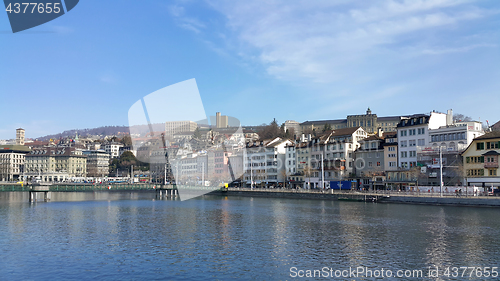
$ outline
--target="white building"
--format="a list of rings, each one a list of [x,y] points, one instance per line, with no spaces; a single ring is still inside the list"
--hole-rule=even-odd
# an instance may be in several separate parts
[[[10,181],[21,180],[24,172],[25,160],[25,155],[29,153],[30,151],[29,147],[27,147],[20,145],[14,145],[10,146],[0,146],[0,181]]]
[[[107,142],[104,146],[104,151],[110,155],[112,159],[113,158],[118,158],[120,155],[120,148],[124,146],[122,143],[112,142],[108,143]]]
[[[174,133],[183,132],[194,132],[198,126],[196,122],[190,121],[168,121],[170,122],[165,122],[165,134],[170,136],[176,134]]]
[[[398,141],[398,153],[399,151],[398,167],[405,169],[409,169],[417,166],[417,146],[421,147],[429,145],[429,131],[447,125],[447,118],[450,126],[452,122],[452,113],[449,111],[448,115],[443,113],[431,112],[430,115],[421,114],[417,114],[404,119],[397,125]]]
[[[429,134],[430,140],[429,146],[436,147],[441,146],[444,151],[457,151],[459,152],[465,150],[467,147],[473,140],[475,138],[483,135],[484,133],[481,122],[472,121],[470,122],[458,122],[454,124],[439,127],[438,129],[429,130]]]
[[[267,187],[272,186],[276,187],[280,184],[284,183],[286,177],[285,172],[285,159],[286,147],[292,144],[290,140],[278,138],[273,139],[253,142],[247,144],[246,155],[244,158],[244,168],[245,172],[243,178],[247,186],[251,186],[253,180],[253,186]]]

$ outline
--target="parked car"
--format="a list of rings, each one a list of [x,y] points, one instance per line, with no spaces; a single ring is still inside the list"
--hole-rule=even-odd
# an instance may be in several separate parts
[[[494,189],[490,188],[488,191],[488,195],[491,196],[500,196],[500,189],[496,188]]]

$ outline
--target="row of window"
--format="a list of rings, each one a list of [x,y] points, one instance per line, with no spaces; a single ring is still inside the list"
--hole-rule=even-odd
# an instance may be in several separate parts
[[[484,169],[468,169],[467,172],[467,176],[484,176]]]
[[[466,133],[464,132],[460,132],[462,133],[454,133],[444,134],[432,135],[431,138],[431,142],[445,141],[458,140],[465,140],[466,138]]]
[[[409,136],[416,135],[421,135],[425,134],[425,128],[419,128],[417,129],[401,130],[400,132],[400,136],[406,136],[411,135]]]
[[[470,157],[466,157],[466,163],[484,163],[484,156],[472,156]]]
[[[416,151],[401,151],[401,158],[412,157],[416,157]]]
[[[401,162],[401,166],[402,168],[406,168],[410,167],[410,168],[418,166],[417,165],[417,163],[415,162]]]
[[[486,142],[486,149],[498,149],[500,146],[500,141],[497,141],[493,142]],[[484,150],[485,148],[485,143],[483,142],[477,142],[476,145],[476,149],[479,150]]]

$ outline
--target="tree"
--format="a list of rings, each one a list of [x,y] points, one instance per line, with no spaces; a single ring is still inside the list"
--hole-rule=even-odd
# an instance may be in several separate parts
[[[193,138],[196,139],[201,139],[202,137],[201,133],[199,129],[199,127],[197,127],[194,132],[193,134]]]
[[[130,136],[131,135],[127,135],[123,137],[120,141],[120,142],[126,146],[132,146],[132,140]]]
[[[461,114],[458,113],[453,115],[453,121],[456,122],[464,122],[473,121],[471,117],[470,116],[466,116],[462,114]]]
[[[281,136],[281,130],[275,118],[269,125],[263,127],[258,133],[261,139],[272,139]]]
[[[286,130],[284,137],[288,139],[295,139],[295,132],[294,128],[290,128]]]
[[[110,166],[110,173],[113,174],[117,169],[124,170],[130,170],[131,166],[133,165],[135,170],[140,170],[145,171],[149,170],[149,163],[144,163],[136,159],[135,155],[130,151],[124,151],[120,157],[121,158],[116,158],[111,161]]]
[[[308,176],[308,186],[306,186],[310,189],[311,189],[310,186],[310,178],[313,170],[312,169],[309,165],[306,165],[303,170],[304,172],[304,174],[307,178]]]

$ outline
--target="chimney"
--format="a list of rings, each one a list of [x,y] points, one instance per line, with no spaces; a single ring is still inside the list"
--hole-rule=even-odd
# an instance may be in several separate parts
[[[454,110],[450,109],[447,111],[446,118],[446,125],[449,126],[453,124],[453,111]]]
[[[380,137],[382,137],[383,133],[383,131],[381,127],[380,126],[377,130],[377,135]]]

